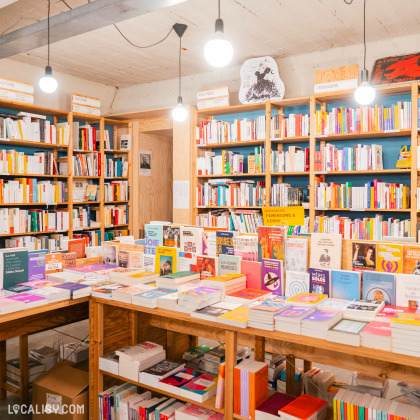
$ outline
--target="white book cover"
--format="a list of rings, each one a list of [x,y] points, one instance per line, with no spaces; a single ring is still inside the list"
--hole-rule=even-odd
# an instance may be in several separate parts
[[[202,254],[203,242],[203,233],[204,229],[199,227],[181,227],[180,232],[180,251],[185,252],[197,254]]]
[[[286,270],[285,291],[285,296],[290,297],[302,292],[307,293],[309,292],[309,287],[310,277],[309,273],[305,272],[298,271]]]
[[[328,269],[341,269],[342,249],[342,234],[312,233],[311,238],[310,266],[315,268]]]
[[[396,274],[396,306],[413,307],[419,307],[420,303],[420,289],[419,276],[410,274]]]
[[[285,269],[288,270],[303,272],[307,271],[308,265],[308,239],[295,237],[295,238],[286,238],[285,257]]]

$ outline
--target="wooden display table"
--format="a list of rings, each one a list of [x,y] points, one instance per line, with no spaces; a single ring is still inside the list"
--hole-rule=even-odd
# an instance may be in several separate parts
[[[352,370],[356,370],[374,375],[380,375],[420,385],[420,358],[401,355],[392,352],[376,350],[363,347],[356,347],[329,342],[325,340],[275,331],[271,332],[252,328],[238,328],[195,318],[180,312],[161,309],[151,309],[140,306],[91,297],[90,306],[90,419],[98,420],[98,394],[104,390],[104,378],[114,377],[121,380],[125,379],[99,370],[99,357],[107,353],[127,345],[132,345],[145,340],[152,341],[165,346],[168,358],[179,359],[185,351],[196,345],[198,336],[226,343],[225,378],[225,402],[224,409],[218,410],[214,409],[214,398],[202,403],[194,403],[223,413],[226,419],[243,418],[233,414],[233,370],[236,363],[236,349],[238,344],[254,348],[256,360],[264,360],[265,347],[272,346],[270,350],[279,352],[287,357],[286,372],[286,384],[288,392],[293,392],[295,371],[294,364],[295,358],[303,359],[305,363],[305,370],[309,370],[312,361]],[[176,396],[166,392],[136,383],[140,386],[174,398]],[[181,400],[188,400],[177,396]]]

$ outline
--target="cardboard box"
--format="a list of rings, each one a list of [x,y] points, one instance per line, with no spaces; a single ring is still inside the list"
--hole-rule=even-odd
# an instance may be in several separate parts
[[[45,373],[34,380],[33,387],[33,406],[38,408],[33,416],[33,420],[87,420],[89,416],[88,410],[89,406],[88,395],[89,373],[64,364],[58,364]],[[45,412],[45,408],[49,403],[52,408],[49,414]],[[44,412],[41,411],[44,406]]]

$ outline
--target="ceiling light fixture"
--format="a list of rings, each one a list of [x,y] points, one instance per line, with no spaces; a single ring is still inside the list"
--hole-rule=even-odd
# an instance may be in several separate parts
[[[204,54],[206,61],[210,64],[215,67],[223,67],[230,63],[232,59],[233,55],[233,47],[231,43],[225,38],[224,33],[224,23],[220,16],[220,0],[218,0],[218,18],[215,23],[215,34],[213,38],[207,42],[204,48]]]
[[[188,110],[184,106],[182,102],[181,89],[181,57],[182,45],[181,43],[182,37],[185,32],[188,26],[184,24],[177,24],[179,23],[173,25],[173,28],[179,37],[179,94],[177,104],[172,111],[172,116],[175,121],[180,122],[185,121],[188,115]]]
[[[58,87],[57,81],[52,75],[52,69],[50,65],[50,0],[48,0],[48,16],[47,23],[48,27],[47,31],[48,43],[48,64],[45,68],[45,74],[39,81],[39,86],[42,91],[46,93],[54,93]]]
[[[361,105],[369,105],[375,98],[376,94],[375,90],[369,82],[369,73],[366,67],[366,0],[364,0],[364,10],[363,14],[364,32],[363,36],[364,38],[363,43],[364,41],[364,67],[361,73],[361,82],[359,86],[355,92],[355,101]]]

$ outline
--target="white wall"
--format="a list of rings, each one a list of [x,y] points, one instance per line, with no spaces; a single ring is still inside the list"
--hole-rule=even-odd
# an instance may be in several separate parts
[[[38,85],[38,81],[44,75],[44,67],[41,68],[10,59],[2,59],[0,62],[0,77],[3,77],[33,84],[35,90],[34,95],[34,104],[38,106],[65,111],[70,111],[71,93],[78,93],[83,95],[95,97],[101,99],[101,110],[102,114],[110,114],[111,104],[116,92],[116,88],[111,86],[82,79],[53,71],[54,76],[58,82],[58,89],[56,93],[52,94],[46,94],[41,91]]]
[[[363,44],[339,48],[332,48],[328,50],[277,59],[280,75],[284,82],[286,87],[285,97],[296,97],[310,95],[313,91],[315,70],[351,64],[359,64],[359,69],[363,69]],[[176,103],[178,92],[178,84],[176,78],[152,83],[135,85],[127,88],[119,88],[113,106],[113,113],[119,113],[172,106]],[[182,92],[184,104],[196,104],[196,90],[223,85],[230,85],[232,105],[238,103],[237,96],[240,85],[239,66],[210,71],[211,72],[187,76],[182,79]],[[415,35],[384,40],[367,44],[367,69],[371,69],[375,60],[384,57],[402,54],[419,52],[420,34]]]

